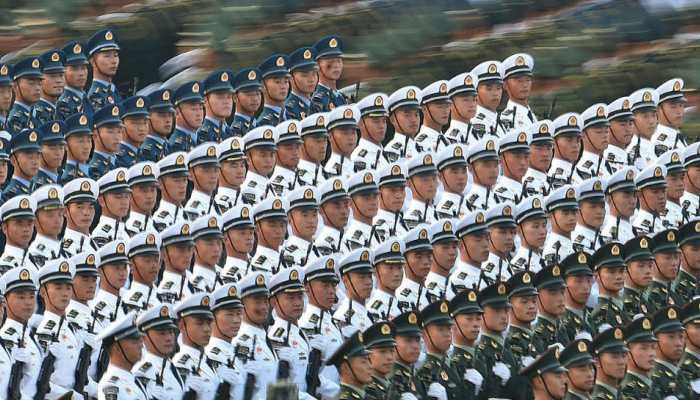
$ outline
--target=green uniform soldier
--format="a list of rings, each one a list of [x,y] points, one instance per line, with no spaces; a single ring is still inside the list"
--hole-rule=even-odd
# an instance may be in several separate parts
[[[397,392],[400,397],[406,394],[410,394],[417,398],[423,398],[425,393],[424,389],[420,383],[416,378],[414,372],[414,365],[418,360],[421,350],[421,331],[419,323],[419,315],[414,311],[409,311],[401,314],[392,320],[396,328],[395,338],[396,342],[396,359],[391,372],[388,377],[388,381],[392,383],[387,392],[387,398],[392,398]]]
[[[395,337],[395,326],[390,322],[380,322],[371,326],[364,332],[363,337],[367,348],[369,352],[369,358],[372,372],[371,375],[371,380],[365,389],[365,400],[378,400],[389,399],[387,391],[389,387],[390,383],[387,378],[395,361],[395,350],[396,344]],[[399,399],[399,393],[392,393],[392,400]]]
[[[654,337],[651,319],[647,317],[639,317],[625,326],[623,331],[627,345],[629,349],[629,356],[627,362],[627,371],[620,386],[620,397],[624,400],[630,400],[643,398],[658,399],[658,396],[652,396],[652,383],[650,374],[654,366],[654,360],[656,353],[656,338]]]
[[[643,300],[642,295],[644,291],[651,283],[652,279],[653,259],[651,251],[651,238],[643,236],[637,236],[625,243],[623,247],[623,255],[625,263],[627,266],[624,286],[622,294],[623,304],[623,318],[627,321],[631,321],[636,314],[648,314],[648,308]]]
[[[594,339],[591,346],[595,359],[596,371],[596,378],[591,399],[598,400],[615,400],[619,399],[619,385],[624,377],[629,349],[625,346],[623,329],[619,327],[609,327],[597,335]]]
[[[510,315],[510,325],[505,342],[505,347],[510,349],[518,365],[522,365],[522,358],[528,356],[533,357],[537,354],[534,350],[533,343],[533,332],[531,324],[537,317],[537,290],[533,285],[533,274],[528,271],[523,271],[515,274],[508,281],[509,294],[508,297],[511,304]]]
[[[680,364],[681,372],[685,378],[690,384],[695,396],[700,395],[700,298],[695,298],[693,301],[685,305],[682,310],[681,315],[682,322],[686,329],[686,346]]]
[[[559,347],[554,346],[548,349],[533,362],[518,373],[529,380],[534,400],[561,400],[565,398],[566,392],[566,383],[565,374],[567,369],[562,366],[559,361],[560,353]]]
[[[464,377],[467,390],[472,389],[477,395],[483,382],[483,376],[476,370],[474,359],[476,349],[475,344],[479,334],[483,311],[477,301],[478,292],[473,289],[467,289],[458,293],[450,302],[450,313],[454,321],[453,329],[453,335],[452,352],[449,358],[449,365],[456,370],[457,374]]]
[[[579,333],[584,332],[591,338],[594,331],[589,321],[590,310],[587,308],[586,304],[591,292],[593,280],[593,272],[590,266],[590,256],[581,250],[568,256],[561,261],[560,266],[563,272],[566,285],[565,294],[565,311],[561,319],[557,333],[558,341],[564,345],[568,345]]]
[[[599,296],[598,303],[590,315],[590,322],[595,332],[599,332],[600,328],[603,324],[607,324],[611,326],[618,326],[623,324],[623,304],[620,295],[622,289],[624,285],[625,264],[622,258],[622,245],[617,242],[610,242],[595,252],[591,258],[591,263],[594,267],[599,289]]]
[[[536,273],[534,279],[534,284],[538,292],[538,316],[535,324],[533,336],[533,346],[537,354],[540,354],[553,344],[557,343],[557,332],[560,318],[565,314],[565,291],[566,285],[562,277],[560,266],[555,264],[546,267]]]
[[[680,307],[672,305],[658,310],[652,317],[654,331],[658,344],[656,351],[656,357],[651,375],[653,392],[661,398],[674,395],[679,400],[684,400],[694,398],[691,394],[689,383],[681,373],[678,365],[683,355],[685,338],[684,337],[684,328],[680,319]]]
[[[452,328],[453,322],[449,312],[449,304],[445,299],[431,303],[421,311],[423,331],[423,339],[427,352],[425,362],[417,372],[416,376],[427,389],[427,397],[442,400],[470,399],[474,398],[474,391],[468,392],[463,383],[463,377],[458,375],[456,370],[448,364],[447,353],[452,343]]]
[[[340,387],[339,400],[361,400],[365,398],[365,387],[371,380],[371,368],[367,350],[365,346],[362,332],[356,332],[345,341],[327,361],[325,365],[333,365],[338,369],[340,377]]]
[[[671,286],[672,291],[676,293],[680,302],[675,304],[685,304],[691,302],[694,297],[698,294],[698,277],[700,274],[700,244],[700,221],[689,222],[679,228],[678,239],[681,255],[681,268]]]
[[[594,360],[590,352],[591,346],[591,342],[586,339],[577,339],[573,341],[561,351],[559,360],[563,367],[568,368],[566,373],[568,382],[566,395],[563,399],[567,400],[589,400],[591,392],[593,388],[595,380]]]
[[[677,243],[678,231],[675,229],[669,229],[658,233],[653,236],[652,247],[652,253],[654,258],[653,269],[653,278],[651,283],[645,290],[643,294],[643,300],[646,304],[649,313],[653,313],[669,304],[676,304],[678,300],[677,296],[671,289],[671,284],[678,272],[678,266],[680,258],[680,251]]]

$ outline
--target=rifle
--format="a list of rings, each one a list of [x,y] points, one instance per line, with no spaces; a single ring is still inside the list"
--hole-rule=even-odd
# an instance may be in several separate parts
[[[247,373],[246,380],[244,387],[244,389],[243,400],[252,400],[256,384],[256,376],[251,373]]]
[[[50,378],[54,371],[55,367],[55,363],[56,357],[49,350],[48,353],[44,358],[42,362],[39,375],[37,381],[37,386],[35,396],[32,398],[35,400],[40,400],[44,399],[46,395],[50,390]],[[52,338],[52,342],[54,341]]]
[[[194,389],[190,388],[184,395],[182,399],[183,400],[196,400],[197,398],[197,393]],[[193,370],[189,373],[193,375],[198,375],[198,373],[204,354],[203,350],[200,355],[198,363],[196,369],[194,367]],[[218,390],[217,393],[218,395]]]
[[[73,388],[75,392],[81,394],[85,395],[84,389],[88,382],[88,367],[89,369],[91,355],[93,350],[91,346],[85,343],[81,349],[79,354],[75,372],[75,383]],[[88,331],[92,334],[92,328]]]
[[[312,348],[309,354],[309,360],[306,373],[307,393],[315,397],[317,389],[320,385],[320,379],[319,375],[322,362],[322,353],[320,349]],[[322,321],[324,312],[321,312],[318,325],[315,329],[317,336],[321,334]]]
[[[18,361],[13,364],[11,369],[10,376],[8,384],[8,391],[7,395],[9,400],[18,400],[21,398],[20,387],[25,365],[25,362]],[[24,338],[26,333],[27,324],[25,322],[23,325],[22,335],[18,342],[18,348],[25,348]]]

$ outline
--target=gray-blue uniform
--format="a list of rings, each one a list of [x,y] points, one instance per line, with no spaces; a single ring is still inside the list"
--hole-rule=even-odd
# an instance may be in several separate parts
[[[120,113],[120,117],[122,121],[126,118],[148,118],[149,114],[148,107],[149,107],[148,98],[141,96],[133,96],[122,101],[119,107]],[[119,151],[116,157],[116,163],[117,167],[129,168],[136,163],[139,150],[139,148],[125,141],[122,141],[119,147]],[[125,132],[123,136],[127,136]]]
[[[0,62],[0,86],[5,87],[11,87],[13,78],[12,67],[9,65]],[[0,130],[4,130],[6,123],[6,117],[0,115]]]
[[[258,68],[262,76],[263,84],[266,79],[271,78],[290,75],[288,67],[289,62],[287,55],[278,54],[274,54],[267,58]],[[256,120],[256,126],[268,125],[275,126],[279,123],[287,119],[286,113],[284,108],[265,104],[262,110]]]
[[[13,136],[10,142],[10,155],[20,152],[40,152],[40,147],[38,143],[38,134],[36,130],[32,129],[24,129]],[[18,195],[23,194],[29,195],[32,192],[33,188],[32,182],[20,177],[13,175],[5,187],[2,193],[2,198],[0,203],[4,202]]]
[[[158,133],[152,132],[145,139],[139,150],[138,161],[146,161],[157,162],[169,154],[169,147],[168,138],[159,135]],[[155,112],[170,113],[174,114],[174,109],[170,100],[172,96],[172,91],[168,89],[160,89],[148,95],[149,112]]]
[[[244,68],[237,73],[233,80],[233,89],[235,93],[241,92],[260,91],[261,87],[260,78],[260,71],[256,68]],[[246,115],[236,112],[229,128],[229,132],[231,136],[243,137],[246,133],[257,126],[253,115]]]
[[[316,52],[314,48],[310,47],[302,47],[291,53],[289,57],[289,64],[292,80],[295,80],[294,72],[300,72],[314,71],[318,68],[315,60]],[[311,99],[303,96],[292,91],[285,102],[285,109],[287,118],[301,120],[312,114],[312,106]]]
[[[64,121],[70,116],[77,113],[85,113],[90,118],[94,111],[91,105],[88,101],[84,88],[76,88],[66,85],[63,93],[56,102],[56,119]],[[64,65],[88,65],[89,63],[85,54],[83,46],[80,42],[74,41],[69,41],[62,49],[65,56]]]
[[[348,104],[347,99],[336,89],[329,88],[319,83],[316,88],[312,97],[312,108],[313,112],[326,112],[338,106]],[[334,58],[343,56],[342,45],[341,39],[337,36],[330,36],[322,38],[313,46],[316,52],[316,60],[323,58]]]
[[[63,73],[65,70],[64,66],[65,56],[62,51],[56,49],[43,53],[40,57],[40,61],[42,74],[50,74]],[[32,107],[31,115],[37,126],[40,126],[48,122],[53,120],[56,112],[56,104],[52,103],[48,100],[41,97]]]
[[[91,124],[88,115],[81,113],[77,113],[72,115],[65,120],[65,137],[66,139],[71,136],[92,136]],[[60,183],[64,184],[76,178],[86,178],[90,176],[89,165],[88,163],[82,163],[76,160],[66,159],[60,179]]]
[[[170,152],[176,152],[180,151],[185,152],[189,152],[196,144],[196,132],[188,131],[176,125],[174,132],[171,135],[169,139]],[[203,96],[202,98],[200,83],[196,81],[191,81],[186,83],[185,83],[176,89],[174,95],[174,104],[177,108],[180,104],[190,102],[203,103]]]
[[[5,128],[11,133],[15,134],[26,128],[35,128],[34,120],[31,117],[31,106],[15,100],[8,114]],[[41,64],[39,58],[32,57],[20,60],[14,67],[14,74],[13,78],[16,83],[20,79],[41,79],[42,77],[40,66]]]
[[[65,126],[63,122],[59,121],[49,121],[41,126],[38,130],[39,136],[39,146],[50,145],[58,145],[66,143],[64,138]],[[50,184],[58,184],[61,171],[54,172],[46,170],[45,168],[40,168],[36,175],[34,176],[32,181],[35,188]]]
[[[197,130],[197,145],[208,142],[219,143],[230,136],[228,126],[225,121],[220,121],[211,116],[207,116],[204,120],[201,127]],[[233,73],[228,70],[218,70],[209,75],[202,83],[204,96],[217,92],[233,92],[233,88],[231,84]]]
[[[96,180],[112,169],[116,168],[116,159],[115,155],[102,152],[95,150],[89,164],[90,177]],[[103,107],[96,112],[94,118],[94,129],[97,130],[103,126],[116,124],[121,125],[121,121],[119,117],[120,111],[118,105],[108,104],[107,106]]]
[[[93,79],[91,86],[88,92],[88,99],[93,109],[97,110],[109,104],[117,104],[121,102],[121,99],[115,85],[111,82],[107,82],[96,79]],[[117,40],[117,36],[115,31],[107,29],[99,31],[92,35],[88,41],[88,56],[91,57],[100,51],[120,50]]]

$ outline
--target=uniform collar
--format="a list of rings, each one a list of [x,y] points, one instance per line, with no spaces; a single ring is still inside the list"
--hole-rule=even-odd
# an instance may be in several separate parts
[[[307,106],[309,106],[311,102],[311,99],[307,97],[292,91],[292,93],[290,93],[299,99]]]
[[[31,187],[31,182],[17,175],[13,175],[12,178],[12,179],[17,181],[28,188]]]
[[[249,122],[251,121],[253,117],[245,114],[236,112],[234,115],[234,119],[236,118],[241,119],[247,122]]]
[[[266,331],[263,329],[253,325],[245,321],[244,320],[241,324],[241,328],[240,328],[238,336],[241,336],[242,333],[245,333],[260,337],[261,338],[265,339],[266,337]]]
[[[3,253],[3,257],[7,256],[11,256],[20,260],[25,256],[26,250],[20,248],[16,246],[8,244],[5,244],[5,249]]]
[[[149,138],[154,141],[160,144],[161,144],[165,143],[166,139],[154,133],[147,135],[147,138]]]
[[[47,175],[49,177],[55,182],[58,182],[58,174],[50,171],[42,167],[40,167],[40,171]]]
[[[67,85],[65,87],[66,92],[67,91],[72,92],[80,97],[81,97],[84,95],[84,91]]]
[[[27,111],[30,111],[31,107],[28,105],[20,101],[16,100],[15,99],[14,105],[16,105],[23,109]]]
[[[673,364],[666,361],[659,359],[655,359],[655,363],[659,364],[670,370],[672,373],[677,374],[679,370],[679,367]]]
[[[618,392],[617,388],[611,386],[596,380],[595,383],[596,386],[599,386],[603,388],[607,391],[610,392],[613,397],[613,398],[617,398],[617,394]]]
[[[345,387],[352,391],[357,393],[361,399],[365,398],[365,391],[355,386],[344,383],[341,382],[340,385]]]
[[[648,386],[650,386],[652,385],[652,381],[650,377],[643,375],[631,370],[627,370],[629,374],[634,376]]]
[[[282,111],[282,107],[278,106],[271,105],[269,104],[265,104],[264,107],[278,114]]]
[[[85,163],[78,162],[77,160],[66,160],[66,163],[73,166],[77,168],[86,175],[89,175],[89,164]]]

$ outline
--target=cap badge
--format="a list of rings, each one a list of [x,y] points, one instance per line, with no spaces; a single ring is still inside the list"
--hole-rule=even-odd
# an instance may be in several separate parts
[[[176,159],[176,164],[179,165],[184,165],[185,161],[185,159],[184,155],[178,155]]]
[[[48,191],[48,195],[49,199],[57,199],[58,197],[58,192],[56,188],[52,188]]]
[[[361,253],[360,258],[361,261],[368,261],[369,259],[369,251],[366,250]]]
[[[667,235],[667,240],[671,242],[671,241],[675,241],[675,233],[673,231],[669,231]]]
[[[126,175],[124,171],[120,171],[117,173],[116,180],[122,182],[120,181],[125,181]]]
[[[476,292],[472,291],[470,291],[468,295],[468,300],[471,302],[475,302],[477,300],[477,296]]]
[[[676,319],[677,317],[677,313],[675,309],[674,308],[670,308],[667,313],[668,318],[671,319]]]
[[[146,244],[150,245],[154,245],[155,243],[155,235],[153,234],[148,234],[146,238]]]
[[[391,329],[389,325],[387,324],[383,324],[381,327],[381,331],[382,335],[388,335],[391,333]]]
[[[116,250],[117,254],[121,254],[125,253],[125,244],[123,243],[118,243]]]
[[[384,102],[383,97],[381,96],[377,96],[374,102],[375,106],[383,106]]]
[[[618,245],[613,245],[610,251],[613,256],[618,256],[620,253],[620,249]]]
[[[581,264],[587,264],[587,257],[585,253],[580,253],[578,256],[578,262]]]
[[[263,138],[266,139],[272,139],[273,135],[273,133],[271,129],[266,129],[263,134]]]
[[[313,190],[311,189],[306,189],[304,193],[304,199],[313,199]]]
[[[209,306],[210,302],[210,300],[209,296],[203,296],[200,303],[201,306]]]
[[[21,280],[25,281],[30,279],[30,274],[28,270],[27,269],[23,269],[20,273],[19,276],[20,280]]]
[[[207,156],[210,157],[215,157],[216,155],[216,146],[211,146],[207,148]]]
[[[285,65],[285,61],[283,57],[282,58],[281,56],[276,59],[276,66],[281,67],[283,67]]]
[[[615,328],[614,335],[615,339],[620,340],[624,339],[623,338],[623,333],[621,329],[619,328]]]
[[[257,74],[256,74],[255,70],[250,70],[248,74],[248,80],[255,80],[257,78]]]
[[[497,72],[497,68],[496,64],[493,64],[493,63],[488,66],[488,73],[491,74],[495,74]]]
[[[413,89],[409,89],[407,92],[407,96],[406,94],[407,99],[412,100],[414,100],[416,97],[416,91]]]
[[[95,263],[95,256],[93,254],[89,254],[86,259],[86,264],[90,265],[94,265]]]
[[[168,90],[164,90],[162,94],[162,100],[167,101],[171,100],[170,99],[170,91]]]
[[[28,209],[30,205],[29,200],[27,199],[21,199],[19,205],[21,210],[22,209]]]
[[[81,185],[81,190],[84,191],[91,191],[91,186],[90,182],[86,181],[84,181]]]
[[[599,106],[596,111],[597,118],[598,117],[605,117],[605,108],[603,106]]]
[[[421,229],[419,232],[419,239],[427,239],[428,237],[428,231],[425,229]]]
[[[643,94],[643,101],[646,102],[651,102],[652,100],[652,93],[648,91],[645,91]]]
[[[194,93],[198,93],[200,90],[200,86],[198,82],[194,82],[192,86],[192,92]]]
[[[190,228],[189,224],[183,224],[183,225],[181,229],[181,235],[189,235],[190,232]]]
[[[342,183],[340,179],[336,179],[333,184],[333,189],[336,190],[341,190],[342,188]]]
[[[464,80],[464,84],[467,86],[472,86],[473,84],[473,79],[471,75],[467,75]]]
[[[88,120],[86,115],[81,115],[81,117],[79,119],[79,124],[83,126],[87,125]]]
[[[417,315],[413,312],[409,314],[408,318],[408,322],[411,324],[417,324]]]
[[[532,202],[532,207],[535,208],[541,208],[541,202],[539,198],[534,198]]]
[[[229,77],[227,72],[223,72],[220,77],[220,81],[223,82],[228,82],[229,78]]]
[[[648,249],[648,240],[646,238],[642,238],[640,241],[640,248],[646,249],[647,247]]]
[[[38,68],[40,67],[40,63],[38,59],[34,59],[32,62],[32,67],[34,68]]]
[[[364,183],[367,184],[373,183],[373,178],[372,174],[368,172],[368,173],[365,174],[363,180]]]
[[[439,87],[439,91],[442,95],[443,94],[447,92],[447,84],[443,82],[443,84],[442,82]]]
[[[394,175],[400,175],[401,173],[401,169],[399,165],[394,165],[393,167],[392,165],[391,174]]]
[[[552,276],[560,276],[561,273],[560,270],[559,266],[555,265],[552,269]]]
[[[503,212],[502,212],[504,216],[510,216],[512,213],[511,207],[510,206],[506,206],[503,208]]]
[[[208,222],[208,227],[211,228],[218,228],[217,220],[216,217],[211,217]]]
[[[352,109],[349,108],[344,111],[343,116],[345,119],[349,119],[353,118],[353,113]]]
[[[502,283],[498,285],[497,291],[499,295],[505,295],[507,291],[505,284]]]
[[[477,212],[475,218],[476,223],[484,223],[485,219],[485,215],[481,212]]]
[[[447,313],[449,311],[449,307],[447,303],[443,301],[440,306],[440,311],[443,313]]]
[[[523,275],[522,280],[523,283],[528,284],[531,282],[531,277],[529,273],[527,272],[526,271]]]
[[[144,107],[144,103],[145,105],[143,98],[138,98],[136,102],[136,105],[139,109],[140,108]]]
[[[651,328],[651,323],[649,319],[648,318],[644,318],[642,325],[643,329],[648,330],[652,329]]]
[[[333,258],[329,258],[326,262],[325,267],[326,265],[326,269],[334,269],[335,266],[335,262]]]
[[[297,280],[299,279],[299,275],[297,270],[293,269],[294,270],[290,271],[289,278],[289,280]]]
[[[142,171],[143,175],[152,175],[152,167],[149,165],[145,165]]]
[[[662,171],[661,167],[656,167],[654,170],[654,177],[661,177],[662,175]]]
[[[113,35],[111,31],[107,31],[104,36],[106,40],[110,41],[113,40]]]
[[[165,318],[169,317],[169,310],[167,306],[162,306],[160,310],[160,317]]]
[[[265,279],[263,275],[261,274],[259,274],[256,278],[256,285],[259,286],[263,286],[265,283]]]
[[[278,210],[282,208],[282,201],[279,199],[275,199],[272,204],[272,208],[276,210]]]
[[[29,141],[34,142],[36,142],[38,138],[37,132],[33,131],[29,134]]]
[[[587,352],[588,348],[587,349],[587,345],[584,341],[580,341],[577,346],[579,351],[580,352],[582,353]]]
[[[59,267],[59,271],[63,273],[68,272],[69,270],[69,264],[66,262],[62,262]]]
[[[325,121],[324,116],[323,117],[322,115],[317,118],[316,123],[317,126],[323,126],[325,125]]]
[[[577,120],[576,116],[570,116],[568,120],[568,125],[571,126],[576,126],[577,124]]]
[[[241,208],[241,212],[240,214],[242,218],[248,218],[250,212],[248,207],[243,207]]]
[[[331,38],[328,43],[329,47],[334,48],[336,48],[338,46],[338,42],[336,38]]]
[[[391,246],[391,251],[397,253],[395,252],[400,252],[400,243],[398,242],[393,242]]]
[[[113,107],[111,112],[112,116],[118,116],[119,114],[119,110],[118,106],[115,106]]]
[[[673,90],[676,91],[680,91],[681,89],[681,82],[677,80],[673,85]]]

